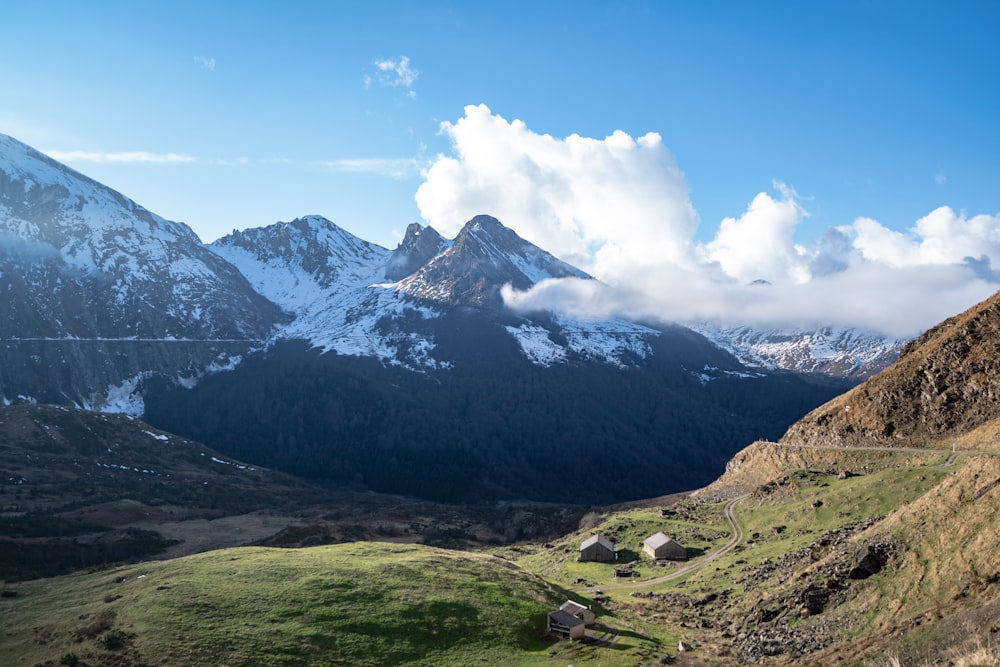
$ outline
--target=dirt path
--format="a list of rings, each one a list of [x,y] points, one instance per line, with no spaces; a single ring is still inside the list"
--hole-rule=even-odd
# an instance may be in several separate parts
[[[623,590],[644,588],[682,578],[708,565],[736,548],[744,540],[744,532],[735,514],[735,506],[748,495],[744,494],[730,500],[724,507],[724,515],[732,533],[730,540],[721,548],[694,562],[682,566],[665,575],[640,581],[599,586],[589,586],[577,590],[591,593],[597,590]],[[773,442],[769,444],[779,447],[793,447],[813,449],[840,449],[870,451],[886,451],[948,454],[944,462],[929,467],[944,468],[954,464],[960,455],[974,455],[984,453],[977,451],[953,451],[922,448],[888,447],[848,447],[791,445]]]
[[[665,575],[640,581],[632,581],[628,583],[614,584],[600,586],[600,590],[622,590],[643,588],[677,579],[688,575],[702,568],[727,554],[744,540],[744,532],[735,515],[735,506],[747,496],[743,495],[729,501],[724,508],[724,515],[730,527],[732,535],[729,541],[722,547],[694,562],[682,566]],[[593,591],[593,587],[584,590]]]
[[[990,454],[994,452],[977,450],[951,450],[944,448],[929,448],[875,446],[869,447],[846,447],[831,445],[810,445],[792,444],[764,441],[758,441],[764,444],[780,447],[804,449],[827,450],[860,451],[899,452],[930,454],[949,454],[949,461],[953,461],[957,455],[970,455]]]

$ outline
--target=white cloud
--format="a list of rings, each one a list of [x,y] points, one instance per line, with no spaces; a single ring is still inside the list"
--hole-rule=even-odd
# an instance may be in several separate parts
[[[194,59],[197,64],[203,69],[214,72],[216,68],[216,62],[215,58],[208,58],[200,56],[195,56]]]
[[[781,183],[775,183],[782,196],[777,200],[765,193],[758,193],[740,219],[726,218],[721,221],[716,237],[705,248],[708,259],[718,263],[725,273],[743,282],[766,280],[770,282],[782,282],[789,279],[796,283],[806,282],[811,277],[809,267],[811,257],[807,250],[793,243],[795,228],[806,213],[799,205],[794,191]]]
[[[396,88],[402,87],[407,89],[407,96],[412,99],[416,97],[416,93],[413,89],[413,85],[421,72],[411,66],[409,57],[405,56],[395,58],[381,59],[374,62],[376,73],[374,77],[369,75],[364,78],[365,87],[370,88],[373,83],[378,83],[383,86]]]
[[[198,158],[188,155],[173,153],[160,154],[141,151],[113,152],[64,151],[45,151],[48,156],[58,161],[70,163],[78,162],[109,163],[188,163],[196,162]]]
[[[605,281],[606,286],[571,279],[545,282],[528,293],[504,292],[510,306],[529,308],[561,308],[589,316],[617,315],[679,321],[713,320],[725,324],[862,326],[896,336],[909,336],[984,299],[1000,287],[1000,232],[1000,216],[980,215],[968,218],[947,207],[936,209],[901,233],[867,217],[830,230],[811,249],[794,242],[796,229],[807,214],[793,188],[775,182],[776,195],[758,193],[740,216],[721,220],[712,241],[702,244],[693,241],[699,219],[691,204],[684,176],[658,134],[651,133],[635,139],[620,130],[601,140],[571,135],[565,139],[534,133],[521,120],[508,121],[483,105],[467,107],[461,119],[440,126],[453,145],[452,155],[439,155],[426,172],[415,197],[423,218],[445,235],[454,235],[466,220],[480,213],[492,214],[525,238]],[[749,285],[760,278],[770,285]]]
[[[454,123],[443,123],[440,130],[452,140],[455,157],[439,156],[425,174],[425,181],[416,193],[416,201],[424,218],[443,233],[455,233],[466,220],[481,212],[494,215],[525,238],[585,270],[611,280],[632,274],[635,270],[667,263],[689,264],[695,259],[690,239],[698,223],[688,197],[685,179],[658,134],[651,133],[635,139],[620,130],[601,140],[572,135],[564,139],[533,133],[519,119],[510,122],[481,105],[465,107],[465,116]]]
[[[941,207],[919,219],[907,233],[896,232],[869,218],[860,218],[847,230],[854,235],[853,245],[864,259],[884,264],[891,267],[906,267],[926,265],[960,264],[970,257],[978,259],[984,255],[994,261],[1000,260],[1000,216],[978,215],[968,219],[948,207]]]
[[[337,171],[353,173],[369,173],[399,179],[403,179],[417,176],[426,165],[426,161],[413,158],[360,158],[358,159],[342,159],[314,162],[315,165]]]

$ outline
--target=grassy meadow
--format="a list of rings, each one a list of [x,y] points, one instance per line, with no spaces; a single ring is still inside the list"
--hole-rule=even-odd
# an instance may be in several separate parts
[[[927,457],[917,465],[908,454],[880,455],[880,465],[841,479],[833,468],[791,470],[740,498],[734,509],[743,540],[731,546],[733,532],[723,513],[726,502],[685,498],[672,504],[592,513],[584,517],[579,530],[546,544],[524,543],[478,552],[439,549],[420,545],[361,542],[297,549],[245,547],[3,586],[0,595],[0,665],[105,666],[477,665],[653,665],[684,641],[693,648],[681,664],[725,665],[736,659],[719,629],[751,609],[791,595],[819,574],[813,565],[834,553],[818,546],[832,534],[887,514],[870,529],[912,543],[907,531],[915,520],[893,520],[902,513],[919,513],[929,497],[959,483],[964,458]],[[567,599],[578,600],[598,613],[586,641],[558,641],[545,637],[545,615]],[[909,580],[911,567],[856,583],[835,601],[846,609],[867,599],[869,606],[891,594],[931,595]],[[689,550],[687,563],[653,563],[640,551],[643,539],[658,530],[673,536]],[[579,543],[597,532],[616,542],[617,563],[579,563]],[[870,635],[876,618],[859,608],[841,638]],[[615,578],[612,570],[628,564],[636,576]],[[952,493],[970,503],[973,496],[963,486]],[[905,558],[927,557],[927,552],[914,547]],[[984,468],[969,479],[987,478],[995,473]],[[789,623],[806,628],[812,619],[794,618]]]

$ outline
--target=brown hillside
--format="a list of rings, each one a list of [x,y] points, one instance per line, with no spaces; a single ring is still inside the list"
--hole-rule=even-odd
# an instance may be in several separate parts
[[[782,443],[821,446],[885,447],[890,446],[950,446],[954,438],[1000,416],[1000,292],[969,310],[932,328],[906,346],[895,364],[872,379],[811,412],[790,428],[782,439]],[[998,449],[996,441],[985,441],[985,448]]]

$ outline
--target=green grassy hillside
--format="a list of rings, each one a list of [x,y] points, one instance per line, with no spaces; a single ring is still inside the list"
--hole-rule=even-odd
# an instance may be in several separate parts
[[[297,665],[444,665],[545,663],[551,643],[543,639],[546,614],[565,599],[559,590],[510,562],[495,557],[409,545],[377,543],[354,543],[293,550],[246,548],[223,550],[178,559],[5,586],[0,601],[0,664],[9,665]]]

